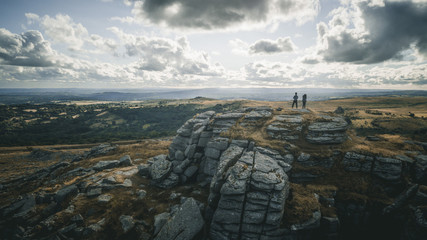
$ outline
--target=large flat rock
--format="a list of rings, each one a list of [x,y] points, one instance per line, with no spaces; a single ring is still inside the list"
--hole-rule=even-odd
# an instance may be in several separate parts
[[[344,142],[347,138],[346,132],[348,124],[344,119],[340,117],[322,116],[323,117],[312,123],[308,126],[308,132],[306,136],[306,140],[312,143],[319,144],[339,144]]]

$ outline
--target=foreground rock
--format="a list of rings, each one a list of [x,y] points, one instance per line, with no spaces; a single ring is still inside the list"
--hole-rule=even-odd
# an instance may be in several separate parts
[[[416,144],[416,151],[409,151],[385,157],[371,152],[361,146],[354,147],[347,137],[348,124],[343,117],[332,114],[325,116],[306,110],[285,111],[259,107],[235,110],[219,115],[211,111],[202,113],[187,121],[177,132],[167,154],[133,161],[129,155],[98,161],[93,160],[73,163],[59,162],[30,175],[0,184],[0,193],[5,195],[29,183],[38,183],[34,187],[38,190],[11,200],[7,206],[2,206],[0,210],[0,239],[43,239],[47,237],[54,239],[120,238],[157,239],[293,239],[333,239],[364,238],[369,231],[380,233],[382,238],[391,238],[395,235],[407,239],[423,239],[427,230],[426,212],[427,194],[426,178],[427,154]],[[114,145],[101,145],[85,153],[85,157],[80,160],[114,152]],[[386,139],[382,138],[375,142],[365,142],[360,145],[379,144]],[[111,209],[120,211],[129,215],[112,214]]]
[[[289,188],[287,176],[275,160],[265,155],[258,152],[247,152],[227,171],[226,180],[220,189],[220,197],[212,220],[210,234],[211,239],[253,239],[266,238],[274,236],[279,227],[283,214],[285,202]],[[215,207],[216,203],[212,200],[214,192],[210,197],[210,207]],[[212,187],[221,183],[212,183]]]
[[[180,240],[193,239],[202,229],[204,225],[204,221],[199,208],[196,201],[192,198],[188,198],[179,208],[177,212],[165,223],[158,234],[154,239],[157,240],[166,240],[175,239]]]

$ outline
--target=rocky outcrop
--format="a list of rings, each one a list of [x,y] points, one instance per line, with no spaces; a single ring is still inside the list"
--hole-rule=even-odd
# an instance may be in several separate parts
[[[26,216],[29,213],[34,210],[34,208],[36,204],[35,198],[32,194],[29,194],[22,196],[19,198],[14,202],[8,206],[4,208],[0,209],[0,212],[3,218],[7,217],[8,216],[12,216],[13,218],[22,217]]]
[[[390,158],[378,157],[377,157],[374,162],[374,167],[373,165],[372,173],[373,175],[385,180],[392,181],[400,179],[402,170],[402,162],[399,160]]]
[[[73,185],[66,186],[57,191],[55,197],[54,197],[56,202],[60,203],[66,199],[70,198],[76,195],[79,191],[76,185],[75,184],[71,184]]]
[[[314,167],[331,168],[333,165],[335,161],[334,160],[332,157],[319,157],[311,156],[310,154],[302,153],[301,153],[296,160],[296,163],[306,167]]]
[[[369,156],[353,152],[347,152],[344,157],[341,163],[345,170],[353,172],[359,172],[368,173],[374,176],[387,181],[397,181],[401,178],[402,170],[402,160],[390,158],[378,157]]]
[[[212,125],[212,131],[214,135],[214,136],[218,136],[221,133],[226,131],[236,124],[237,120],[241,118],[245,115],[243,112],[236,112],[232,113],[227,113],[218,115],[214,117]]]
[[[194,239],[197,234],[201,231],[204,225],[204,221],[197,203],[193,198],[187,198],[184,202],[174,214],[171,218],[166,221],[156,237],[153,239],[158,240],[165,240],[174,239],[179,240]]]
[[[101,144],[92,148],[88,151],[87,151],[80,155],[75,156],[72,160],[72,162],[77,162],[82,160],[96,157],[100,156],[105,155],[116,150],[117,149],[117,145],[113,145],[108,143],[109,144]]]
[[[5,220],[0,220],[0,230],[8,232],[0,237],[33,238],[49,236],[53,238],[103,238],[107,228],[114,224],[118,236],[125,237],[136,236],[143,239],[337,239],[349,237],[381,222],[405,222],[416,240],[425,229],[425,204],[427,200],[426,174],[427,160],[425,153],[417,146],[419,150],[388,157],[379,156],[365,151],[356,152],[349,141],[341,145],[347,138],[346,131],[348,123],[341,116],[319,116],[308,110],[298,110],[279,113],[268,108],[248,108],[216,115],[213,111],[202,113],[187,121],[177,132],[167,154],[133,161],[128,154],[117,160],[105,160],[87,164],[62,162],[55,164],[28,176],[19,181],[37,181],[51,184],[53,190],[44,189],[32,194],[22,196],[0,210],[3,219],[12,220],[13,229],[7,229]],[[123,200],[121,193],[131,198],[126,204],[138,209],[134,215],[130,215],[128,209],[109,220],[110,213],[96,217],[100,208],[108,209]],[[103,144],[85,153],[84,157],[100,156],[114,150],[114,146]],[[394,203],[378,201],[363,193],[374,194],[378,190]],[[14,186],[9,182],[0,184],[1,194]],[[98,205],[81,208],[81,201]],[[341,182],[334,176],[349,177]],[[294,209],[300,210],[304,213],[300,215]],[[341,235],[345,232],[351,235]]]
[[[341,117],[333,117],[324,115],[308,126],[308,132],[306,136],[307,141],[317,144],[339,144],[344,142],[347,138],[346,131],[349,124]]]
[[[286,140],[291,141],[299,139],[302,129],[302,125],[303,117],[300,115],[279,115],[275,116],[274,121],[268,126],[266,130],[268,135],[273,138],[275,139]]]
[[[347,152],[344,157],[341,164],[343,165],[344,169],[348,171],[359,172],[370,173],[371,171],[374,160],[374,157],[360,154],[353,152]]]
[[[427,155],[419,155],[415,157],[415,160],[414,173],[416,181],[421,184],[427,185]]]
[[[119,160],[119,166],[129,166],[133,165],[133,163],[131,157],[128,155],[126,155],[122,157]]]
[[[270,117],[272,114],[272,109],[267,107],[265,108],[260,108],[250,109],[246,109],[247,112],[249,110],[250,112],[245,115],[244,120],[247,121],[256,121],[261,120],[261,119]]]
[[[151,179],[155,182],[162,182],[168,175],[172,170],[172,163],[166,159],[166,155],[160,155],[155,158],[154,157],[154,161],[151,165],[150,172]]]
[[[120,162],[117,160],[110,160],[106,161],[100,161],[93,166],[93,169],[97,171],[101,171],[105,169],[107,169],[114,168],[118,166]]]
[[[289,188],[287,175],[275,160],[259,152],[248,151],[244,153],[240,159],[228,170],[226,175],[225,180],[220,189],[220,197],[216,208],[213,215],[210,233],[211,239],[249,239],[272,236],[279,228],[280,222],[283,215],[284,205]],[[221,185],[219,182],[212,182],[211,186],[216,186]],[[215,203],[209,202],[212,208]]]
[[[202,173],[203,174],[210,178],[214,175],[218,166],[219,160],[221,155],[224,150],[226,150],[229,144],[229,139],[225,138],[217,137],[218,138],[214,138],[207,143],[204,154],[206,156],[203,160],[201,165]]]

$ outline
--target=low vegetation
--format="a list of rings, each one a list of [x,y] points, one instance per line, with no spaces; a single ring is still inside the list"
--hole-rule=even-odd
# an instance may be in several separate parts
[[[146,139],[173,136],[178,128],[187,120],[196,114],[207,110],[221,111],[240,107],[237,103],[213,104],[200,103],[200,99],[196,101],[150,101],[138,103],[112,103],[80,105],[75,103],[70,105],[62,104],[47,104],[35,105],[31,104],[9,105],[0,105],[0,146],[16,146],[88,143],[106,142],[123,140]]]

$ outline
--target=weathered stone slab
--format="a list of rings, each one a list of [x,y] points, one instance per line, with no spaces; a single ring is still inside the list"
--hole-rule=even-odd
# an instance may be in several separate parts
[[[388,158],[379,157],[375,160],[372,174],[385,180],[394,181],[392,180],[397,180],[401,177],[402,167],[402,163],[400,160],[389,158]]]
[[[150,172],[151,178],[155,181],[160,181],[166,178],[168,175],[172,170],[172,163],[164,158],[162,158],[155,161],[154,161],[150,168]]]
[[[173,217],[167,221],[161,229],[158,235],[153,239],[158,240],[171,240],[169,239],[182,240],[192,239],[203,229],[204,221],[199,208],[196,201],[192,198],[188,198],[180,207]]]
[[[268,126],[266,130],[268,135],[273,138],[277,139],[286,140],[290,141],[299,139],[299,135],[301,134],[302,126],[302,121],[303,119],[301,115],[279,115],[277,116],[276,116],[274,121]]]
[[[307,141],[318,144],[338,144],[344,142],[347,138],[346,132],[348,124],[343,118],[339,117],[322,116],[322,118],[312,123],[308,127],[308,132],[306,136]]]
[[[111,160],[109,161],[100,161],[93,166],[93,169],[97,171],[102,171],[102,170],[114,168],[118,166],[120,162],[117,160]]]
[[[347,152],[344,157],[341,164],[343,165],[345,170],[349,171],[358,172],[370,173],[374,159],[373,157],[360,154],[352,152]]]

